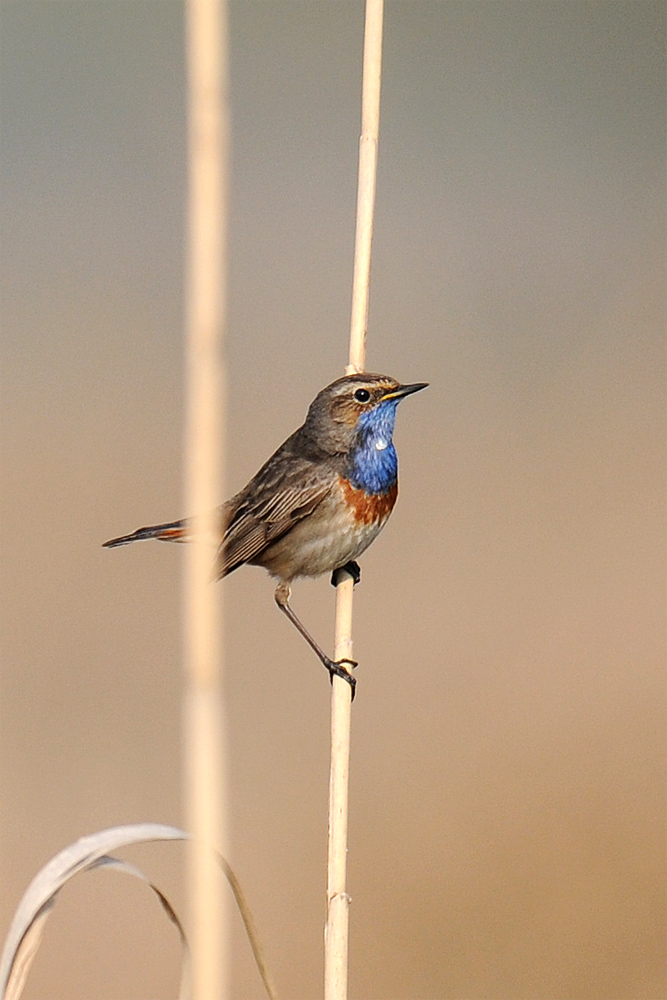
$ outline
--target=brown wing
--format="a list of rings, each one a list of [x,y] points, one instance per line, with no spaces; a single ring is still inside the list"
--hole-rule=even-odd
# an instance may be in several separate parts
[[[220,579],[242,564],[254,559],[267,546],[286,533],[300,520],[310,514],[332,489],[331,480],[324,482],[319,475],[314,481],[284,488],[276,492],[262,490],[260,496],[250,489],[251,484],[240,494],[230,500],[230,507],[234,511],[218,553],[216,576]]]
[[[253,561],[264,549],[291,530],[293,526],[311,513],[331,491],[337,479],[338,467],[344,456],[325,454],[303,434],[303,428],[299,428],[272,455],[242,491],[228,501],[223,522],[223,539],[217,556],[216,575],[219,580],[245,562]]]

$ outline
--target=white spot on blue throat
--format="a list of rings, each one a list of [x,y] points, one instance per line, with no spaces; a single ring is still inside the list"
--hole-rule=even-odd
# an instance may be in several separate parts
[[[397,480],[398,465],[396,452],[392,441],[398,398],[380,404],[372,409],[361,414],[357,424],[357,443],[350,455],[349,481],[355,489],[362,489],[371,494],[382,494],[388,492]]]

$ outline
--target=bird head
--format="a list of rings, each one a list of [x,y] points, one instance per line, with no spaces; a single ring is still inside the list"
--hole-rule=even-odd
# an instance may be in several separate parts
[[[355,446],[360,436],[369,433],[384,434],[390,444],[396,408],[401,399],[426,387],[429,383],[401,384],[389,376],[364,372],[346,376],[338,379],[320,391],[310,406],[303,430],[316,441],[319,447],[330,453],[347,453]]]

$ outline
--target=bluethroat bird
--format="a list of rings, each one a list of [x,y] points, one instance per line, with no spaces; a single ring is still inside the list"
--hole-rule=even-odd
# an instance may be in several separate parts
[[[262,566],[278,581],[274,600],[318,656],[332,678],[335,673],[351,683],[353,697],[356,682],[348,667],[357,666],[356,661],[329,659],[289,605],[290,583],[297,577],[315,577],[331,571],[334,586],[340,569],[346,570],[357,584],[361,575],[356,559],[369,547],[387,521],[397,499],[397,455],[392,441],[397,405],[406,396],[425,388],[427,383],[401,384],[386,375],[362,373],[341,377],[320,391],[310,406],[304,424],[285,441],[244,488],[219,508],[221,541],[217,553],[215,577],[220,580],[244,563]],[[187,519],[143,528],[103,543],[110,548],[149,538],[173,542],[187,541],[191,528]]]

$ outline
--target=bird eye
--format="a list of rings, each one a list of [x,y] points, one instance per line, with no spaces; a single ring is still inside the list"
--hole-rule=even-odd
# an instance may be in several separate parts
[[[367,389],[361,388],[356,390],[354,394],[354,398],[361,403],[365,403],[369,401],[370,397],[370,393]]]

